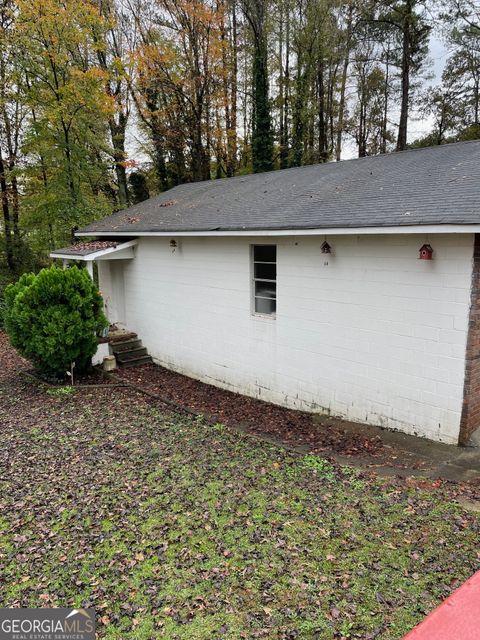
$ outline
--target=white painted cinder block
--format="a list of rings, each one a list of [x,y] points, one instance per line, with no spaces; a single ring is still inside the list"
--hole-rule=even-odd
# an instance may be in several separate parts
[[[449,235],[428,236],[329,236],[334,254],[326,257],[319,251],[324,238],[302,237],[257,240],[259,244],[277,244],[277,317],[258,317],[251,314],[250,245],[256,243],[255,238],[177,238],[178,247],[173,252],[168,238],[140,238],[133,261],[116,261],[115,269],[123,268],[123,290],[118,281],[118,271],[100,285],[129,329],[137,332],[156,361],[191,376],[228,389],[295,408],[327,412],[356,421],[371,423],[452,443],[457,443],[463,395],[463,377],[471,282],[473,235]],[[418,261],[418,248],[427,241],[434,247],[434,261]],[[113,286],[125,299],[115,307]]]

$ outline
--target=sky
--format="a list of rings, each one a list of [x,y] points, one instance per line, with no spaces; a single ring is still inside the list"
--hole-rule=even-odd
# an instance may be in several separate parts
[[[431,36],[429,45],[430,53],[429,55],[431,63],[429,68],[432,78],[425,81],[425,88],[436,85],[440,83],[442,74],[448,55],[448,50],[443,41],[435,34]],[[408,126],[408,141],[413,142],[414,140],[424,136],[432,130],[433,124],[433,117],[425,117],[421,118],[415,114],[415,104],[413,104],[411,110]],[[342,152],[342,159],[349,159],[357,157],[357,149],[353,140],[346,140]],[[399,118],[399,111],[393,111],[391,117],[394,121]]]
[[[433,78],[431,80],[427,81],[425,86],[433,86],[440,83],[442,74],[448,54],[448,50],[444,43],[437,37],[433,36],[430,40],[430,57],[432,61],[432,65],[431,70],[433,74]],[[410,122],[409,141],[413,140],[424,135],[430,131],[432,127],[432,120],[428,118]]]

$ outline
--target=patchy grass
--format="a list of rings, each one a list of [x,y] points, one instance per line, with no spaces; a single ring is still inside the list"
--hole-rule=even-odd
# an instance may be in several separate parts
[[[478,567],[479,515],[466,513],[430,482],[411,486],[396,480],[380,480],[314,456],[298,457],[225,428],[163,412],[139,396],[118,389],[76,390],[74,394],[48,391],[13,376],[0,384],[0,419],[2,442],[0,453],[0,599],[2,606],[93,606],[97,609],[98,637],[112,640],[166,638],[170,640],[255,639],[329,639],[350,638],[398,640]]]
[[[74,394],[76,390],[74,386],[63,386],[61,387],[55,387],[47,389],[46,393],[51,396],[55,397],[59,397],[70,396]]]

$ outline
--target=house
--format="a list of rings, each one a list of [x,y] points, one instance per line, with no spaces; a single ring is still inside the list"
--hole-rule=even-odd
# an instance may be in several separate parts
[[[285,406],[335,415],[351,420],[378,425],[448,443],[467,443],[480,424],[480,140],[320,165],[178,186],[156,197],[86,226],[76,235],[97,239],[52,253],[53,257],[97,262],[100,285],[110,320],[137,333],[156,362],[211,384]]]

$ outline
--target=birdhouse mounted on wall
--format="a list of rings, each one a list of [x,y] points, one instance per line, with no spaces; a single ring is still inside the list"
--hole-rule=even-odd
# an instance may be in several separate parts
[[[424,244],[419,250],[419,259],[422,260],[432,260],[433,254],[433,249],[430,244]]]
[[[331,247],[327,241],[324,241],[322,245],[321,246],[321,250],[322,254],[331,254],[332,252],[332,251]]]

